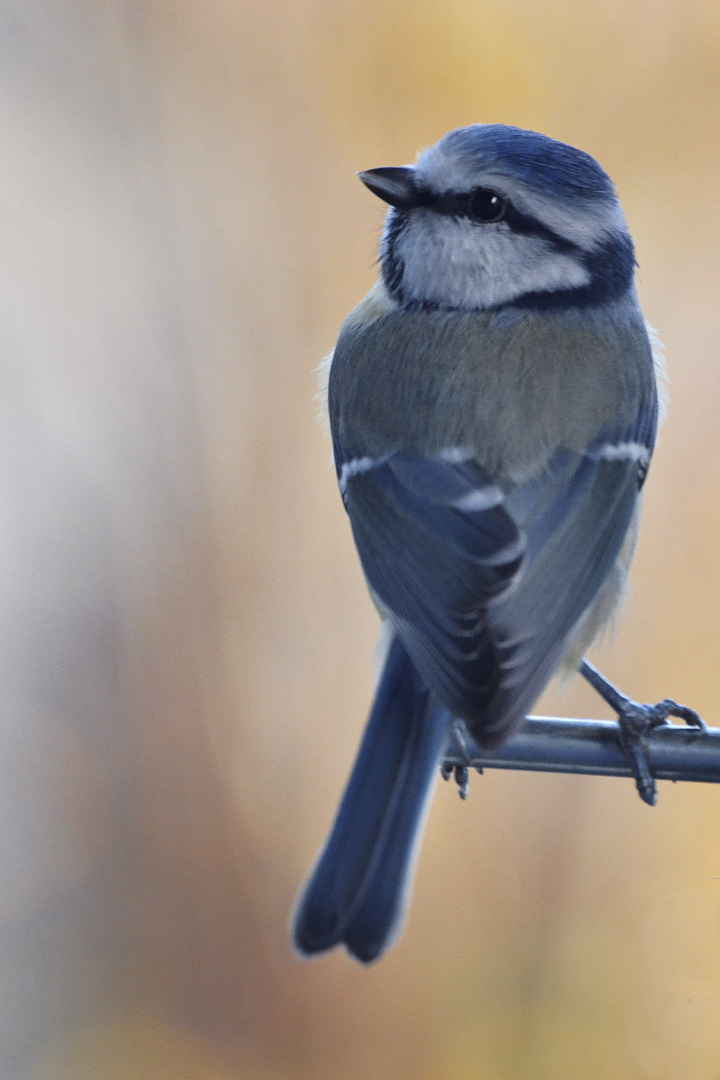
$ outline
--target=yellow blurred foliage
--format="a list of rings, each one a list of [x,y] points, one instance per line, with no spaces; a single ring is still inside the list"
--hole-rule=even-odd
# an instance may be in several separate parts
[[[550,61],[536,38],[505,5],[475,0],[450,0],[442,5],[430,0],[403,0],[390,4],[375,0],[363,5],[349,5],[328,18],[326,45],[321,55],[321,109],[326,110],[334,137],[352,160],[376,153],[413,161],[416,153],[437,140],[447,129],[479,121],[512,123],[522,116],[529,127],[528,114],[540,117],[553,89]]]
[[[181,1030],[147,1017],[130,1017],[100,1022],[81,1030],[68,1033],[59,1045],[52,1046],[44,1052],[40,1061],[32,1065],[27,1080],[150,1080],[257,1080],[252,1073],[231,1071],[219,1062],[211,1048]]]

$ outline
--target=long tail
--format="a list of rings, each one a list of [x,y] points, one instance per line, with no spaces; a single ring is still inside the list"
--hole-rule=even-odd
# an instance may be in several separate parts
[[[416,853],[430,795],[447,740],[451,718],[448,710],[436,703],[423,685],[397,636],[390,647],[360,750],[328,841],[297,902],[293,933],[296,948],[305,956],[325,951],[341,943],[359,960],[367,963],[378,957],[399,932],[412,880]]]

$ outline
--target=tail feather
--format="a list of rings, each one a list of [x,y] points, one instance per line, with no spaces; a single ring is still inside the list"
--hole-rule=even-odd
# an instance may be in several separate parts
[[[373,707],[356,762],[329,839],[298,902],[294,920],[294,945],[305,955],[322,952],[344,942],[351,953],[364,963],[376,959],[399,931],[414,867],[414,858],[437,768],[446,744],[451,717],[448,711],[434,701],[418,676],[402,644],[396,637],[390,646]]]

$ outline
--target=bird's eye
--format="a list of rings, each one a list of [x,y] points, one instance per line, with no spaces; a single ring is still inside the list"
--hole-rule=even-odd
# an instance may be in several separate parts
[[[505,216],[507,205],[506,200],[490,189],[484,188],[478,188],[471,194],[469,204],[469,214],[474,220],[484,223],[491,223],[499,221]]]

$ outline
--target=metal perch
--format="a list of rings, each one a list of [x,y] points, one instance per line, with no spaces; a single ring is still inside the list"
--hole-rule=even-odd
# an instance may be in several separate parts
[[[451,768],[464,765],[476,768],[493,768],[630,777],[634,774],[619,744],[618,725],[616,721],[529,716],[520,732],[497,750],[484,752],[469,740],[470,761],[456,743],[451,743],[444,764]],[[651,771],[657,780],[720,782],[720,728],[709,728],[705,731],[667,723],[650,731],[647,738]]]
[[[447,778],[454,772],[462,797],[467,793],[468,769],[494,768],[626,777],[633,777],[643,800],[651,804],[657,800],[655,780],[720,782],[720,728],[707,728],[694,712],[667,700],[658,706],[631,706],[646,711],[648,721],[641,737],[641,749],[646,765],[639,778],[637,763],[628,752],[626,735],[619,722],[534,716],[527,717],[524,727],[504,745],[490,752],[482,750],[470,739],[462,726],[456,726],[442,766],[443,777]],[[614,707],[628,701],[589,664],[584,661],[580,671]],[[660,721],[657,710],[666,715],[677,715],[693,726],[677,725]],[[609,692],[609,697],[599,685],[599,680]]]

